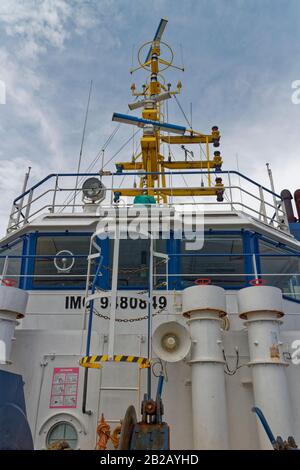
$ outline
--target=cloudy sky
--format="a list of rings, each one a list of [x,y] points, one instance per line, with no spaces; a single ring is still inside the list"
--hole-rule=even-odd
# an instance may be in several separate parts
[[[203,132],[209,131],[212,125],[219,125],[222,135],[222,152],[226,169],[236,169],[238,156],[240,171],[267,185],[265,162],[271,162],[277,191],[287,187],[294,190],[300,186],[299,165],[300,131],[300,106],[292,103],[292,82],[300,79],[300,0],[176,0],[0,0],[0,80],[6,84],[6,104],[0,104],[0,233],[4,232],[11,201],[21,190],[23,177],[28,165],[32,167],[30,183],[34,183],[51,172],[76,171],[89,84],[93,79],[93,89],[83,157],[83,170],[89,166],[116,125],[110,121],[112,113],[125,111],[130,98],[132,52],[143,42],[151,39],[161,17],[167,17],[169,21],[164,38],[178,54],[174,62],[180,65],[183,57],[186,73],[176,72],[166,76],[174,84],[178,78],[183,82],[181,102],[188,115],[191,101],[193,105],[193,128]],[[106,155],[107,160],[124,141],[128,132],[127,128],[118,133]],[[184,118],[173,102],[170,106],[170,120],[185,125]],[[126,147],[121,156],[126,160],[131,158],[131,149]],[[134,78],[137,85],[141,83],[144,76],[139,71]]]

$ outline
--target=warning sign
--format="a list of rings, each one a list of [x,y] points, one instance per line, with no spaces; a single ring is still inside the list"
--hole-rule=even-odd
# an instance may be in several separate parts
[[[51,391],[50,402],[49,408],[76,408],[77,404],[78,387],[79,373],[79,367],[75,368],[54,368],[53,374]]]

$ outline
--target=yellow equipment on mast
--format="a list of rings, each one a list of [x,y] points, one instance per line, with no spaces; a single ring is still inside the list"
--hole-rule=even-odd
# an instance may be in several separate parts
[[[171,84],[164,85],[161,72],[170,67],[184,71],[182,67],[173,65],[174,54],[170,46],[161,40],[161,39],[168,20],[162,18],[153,40],[142,45],[138,52],[138,60],[139,66],[130,72],[133,73],[140,69],[150,71],[150,83],[142,84],[142,91],[137,91],[134,82],[131,87],[132,96],[144,98],[128,105],[130,110],[142,108],[142,118],[138,118],[128,115],[114,113],[113,120],[138,126],[143,128],[143,135],[141,139],[141,152],[133,156],[131,162],[118,162],[116,166],[118,172],[129,171],[137,171],[141,173],[139,186],[131,189],[118,189],[118,196],[131,196],[146,195],[154,197],[157,202],[167,202],[167,196],[211,196],[216,195],[218,201],[222,201],[224,190],[221,178],[217,176],[214,184],[212,184],[210,170],[220,171],[222,164],[222,159],[219,151],[213,152],[215,157],[211,158],[209,144],[219,147],[220,134],[217,126],[213,126],[211,134],[204,134],[181,126],[165,123],[161,111],[161,103],[180,93],[182,85],[179,81],[175,90],[171,90]],[[207,170],[207,184],[194,187],[171,188],[166,186],[165,169],[171,170]],[[185,159],[178,161],[170,157],[166,161],[160,150],[162,142],[171,145],[180,144],[185,151]],[[187,156],[194,153],[184,148],[184,144],[205,144],[205,158],[201,160],[201,153],[198,159],[188,160]],[[169,60],[161,59],[161,52],[162,46],[168,50],[170,55]],[[145,61],[141,61],[141,57],[145,47],[150,47]],[[169,135],[173,133],[182,135]]]

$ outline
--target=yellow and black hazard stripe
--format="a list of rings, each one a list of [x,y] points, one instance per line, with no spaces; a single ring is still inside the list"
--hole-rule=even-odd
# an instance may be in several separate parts
[[[86,356],[81,358],[79,362],[81,366],[88,368],[101,368],[101,363],[108,362],[109,358],[107,354],[102,355],[96,355]],[[143,357],[136,356],[122,355],[113,355],[113,362],[118,362],[135,363],[141,368],[146,368],[150,367],[150,362],[147,358]]]

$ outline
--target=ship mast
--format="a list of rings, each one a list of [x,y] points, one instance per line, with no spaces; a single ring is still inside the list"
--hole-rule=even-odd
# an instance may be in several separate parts
[[[177,69],[184,72],[184,68],[173,65],[174,54],[170,46],[161,40],[167,23],[167,19],[161,19],[153,40],[142,45],[138,52],[138,67],[131,70],[132,74],[138,70],[143,69],[150,73],[150,79],[142,85],[141,91],[137,91],[135,83],[131,85],[132,94],[138,100],[128,105],[131,111],[142,107],[142,117],[138,118],[130,115],[114,113],[112,119],[116,121],[137,126],[143,128],[143,135],[141,139],[141,152],[133,156],[130,162],[117,162],[116,167],[118,172],[129,171],[137,171],[141,174],[139,186],[131,189],[119,189],[115,194],[116,203],[120,196],[134,196],[146,195],[150,201],[167,203],[168,196],[180,196],[184,197],[195,196],[211,196],[216,195],[219,202],[223,200],[224,187],[218,174],[213,185],[211,175],[211,169],[215,172],[221,169],[222,159],[219,151],[215,151],[212,159],[210,155],[210,143],[215,147],[219,147],[220,134],[217,126],[213,126],[210,134],[204,134],[188,128],[165,122],[161,110],[161,103],[179,94],[183,85],[178,81],[176,89],[172,89],[170,84],[165,85],[164,78],[161,73],[169,68]],[[173,188],[167,187],[165,170],[171,171],[176,170],[200,170],[204,170],[207,177],[207,184],[194,187],[179,187]],[[180,145],[186,151],[184,160],[174,160],[170,156],[166,162],[161,152],[161,143],[172,145]],[[200,149],[199,156],[189,160],[187,156],[195,153],[184,147],[184,144],[204,144],[204,149]],[[142,58],[145,48],[149,48],[148,53],[144,62]],[[162,51],[167,52],[168,58],[161,58]],[[201,158],[201,151],[203,151],[205,158]]]

